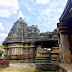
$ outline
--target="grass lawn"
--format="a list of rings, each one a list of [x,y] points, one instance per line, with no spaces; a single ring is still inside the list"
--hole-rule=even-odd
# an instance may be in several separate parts
[[[4,67],[2,68],[0,68],[0,72],[36,72],[36,69],[34,68],[28,68],[16,69],[8,69]]]
[[[57,72],[55,71],[40,71],[43,72]]]
[[[36,69],[34,68],[27,68],[15,69],[7,69],[6,67],[2,67],[1,69],[0,67],[0,72],[36,72]],[[56,72],[54,71],[40,71],[43,72]]]

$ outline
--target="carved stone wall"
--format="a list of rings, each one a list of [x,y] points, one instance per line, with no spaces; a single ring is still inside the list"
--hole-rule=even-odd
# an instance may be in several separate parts
[[[8,44],[7,48],[6,46],[5,48],[4,59],[18,60],[24,60],[31,61],[35,61],[36,50],[36,46],[33,44],[31,44],[27,45],[29,44],[17,43],[16,44],[14,43],[12,44]]]
[[[16,21],[10,31],[7,37],[4,42],[3,41],[5,51],[4,55],[4,59],[19,60],[24,60],[28,61],[26,60],[31,61],[29,60],[34,61],[35,61],[35,55],[37,60],[37,57],[39,61],[39,58],[43,60],[44,61],[48,62],[48,58],[50,57],[48,53],[48,50],[44,50],[43,48],[40,49],[40,46],[37,47],[37,43],[39,45],[38,43],[44,42],[44,46],[47,47],[50,47],[58,45],[57,44],[57,40],[59,39],[54,38],[56,39],[52,39],[52,36],[50,39],[48,35],[51,35],[46,33],[44,35],[44,32],[41,36],[40,34],[40,30],[37,28],[37,24],[36,26],[32,25],[33,26],[28,26],[26,22],[23,20],[21,19],[23,18],[18,18],[20,19]],[[57,30],[55,30],[53,35],[56,34]],[[43,47],[43,45],[42,45],[40,43],[41,47]]]

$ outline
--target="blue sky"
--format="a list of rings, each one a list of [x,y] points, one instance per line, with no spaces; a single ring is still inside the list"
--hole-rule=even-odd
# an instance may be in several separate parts
[[[0,42],[4,41],[5,38],[9,32],[15,21],[18,20],[19,17],[22,17],[24,21],[28,23],[29,26],[34,25],[38,25],[38,27],[40,30],[40,32],[53,31],[57,26],[57,22],[59,22],[59,18],[61,15],[64,9],[67,2],[67,0],[0,0]]]

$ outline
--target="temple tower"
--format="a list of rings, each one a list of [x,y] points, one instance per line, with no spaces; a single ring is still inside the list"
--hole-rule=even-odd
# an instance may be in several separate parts
[[[36,52],[36,47],[33,41],[38,38],[40,31],[37,27],[38,26],[31,25],[33,26],[27,26],[27,23],[23,20],[21,19],[23,18],[18,18],[20,19],[16,21],[10,31],[7,37],[3,43],[5,51],[4,55],[4,59],[8,59],[11,60],[9,59],[14,60],[19,60],[30,61],[34,61]]]

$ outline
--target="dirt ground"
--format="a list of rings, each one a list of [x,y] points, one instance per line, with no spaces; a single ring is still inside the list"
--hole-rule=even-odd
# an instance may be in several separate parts
[[[36,67],[35,63],[11,63],[10,62],[9,67],[6,68],[9,69],[14,69],[27,68],[36,68]]]

